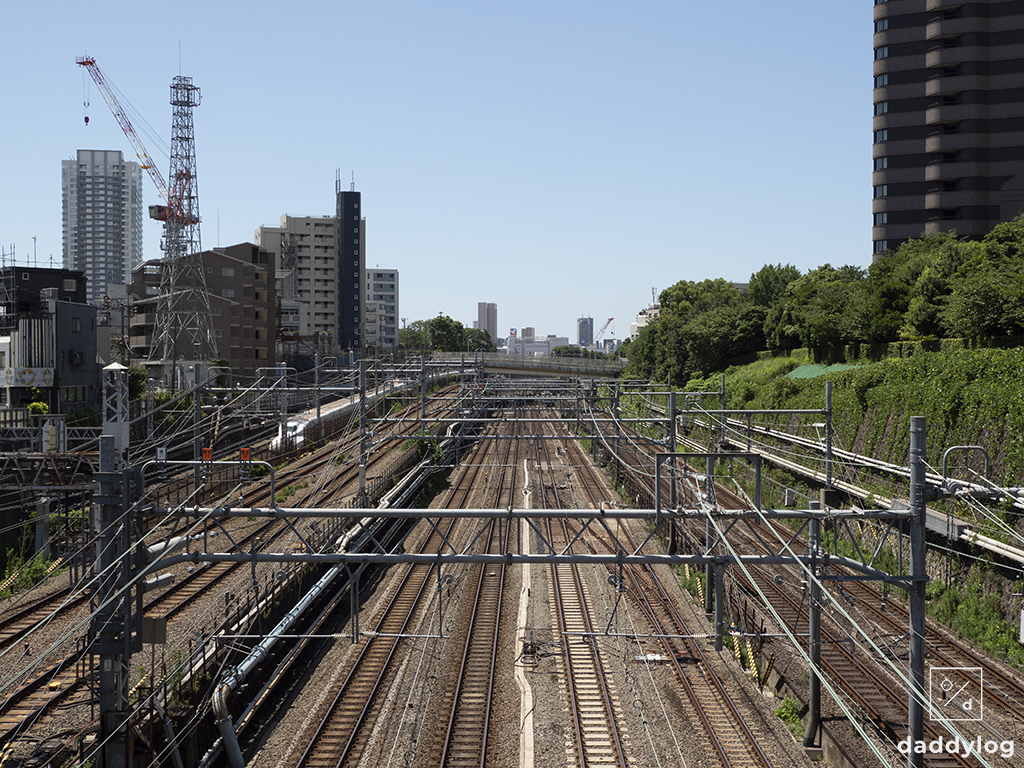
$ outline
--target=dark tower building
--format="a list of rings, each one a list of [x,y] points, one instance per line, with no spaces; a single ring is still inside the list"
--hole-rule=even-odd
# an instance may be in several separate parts
[[[353,182],[349,191],[342,191],[340,179],[336,181],[337,255],[338,264],[337,289],[337,343],[343,354],[350,349],[356,358],[361,357],[363,350],[361,331],[362,300],[365,253],[365,235],[364,222],[361,211],[361,194],[355,190]]]
[[[955,229],[960,236],[981,238],[997,224],[1024,212],[1024,0],[874,0],[873,247],[875,259],[908,239]]]

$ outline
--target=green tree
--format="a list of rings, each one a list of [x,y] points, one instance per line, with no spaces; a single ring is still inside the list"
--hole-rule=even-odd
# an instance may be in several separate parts
[[[1024,215],[998,225],[979,243],[967,244],[959,251],[955,274],[951,278],[951,292],[940,316],[949,334],[967,338],[1024,334]]]
[[[765,307],[771,307],[781,299],[787,286],[802,275],[800,271],[795,265],[788,264],[784,266],[780,263],[776,265],[766,265],[750,276],[747,295],[749,301],[754,304]]]
[[[680,281],[663,291],[659,298],[660,305],[657,364],[653,376],[658,380],[685,381],[689,370],[687,340],[683,329],[692,318],[716,308],[742,305],[745,300],[742,294],[731,282],[719,278],[700,282]]]
[[[139,366],[132,366],[128,368],[128,378],[129,400],[141,399],[145,394],[148,375],[146,368]]]
[[[657,318],[642,328],[636,338],[630,341],[628,345],[624,345],[628,363],[623,375],[630,378],[653,379],[658,365],[659,336],[660,326],[659,319]]]
[[[771,308],[765,322],[765,336],[770,347],[786,349],[796,346],[815,347],[839,346],[849,341],[851,332],[845,318],[865,279],[864,269],[853,266],[844,266],[837,269],[827,264],[802,276],[787,287],[781,301]]]
[[[468,351],[496,352],[497,348],[486,329],[472,328],[466,329],[467,347]]]
[[[730,360],[765,348],[764,323],[768,311],[766,307],[747,304],[717,307],[696,315],[683,327],[680,337],[687,350],[687,362],[683,373],[686,379],[703,376],[708,373],[724,370]]]
[[[466,350],[466,329],[461,323],[445,315],[441,314],[425,322],[430,340],[430,348],[436,351],[457,352]]]
[[[429,334],[426,325],[426,321],[420,320],[416,320],[407,326],[399,330],[399,344],[400,348],[410,350],[419,350],[429,348],[430,344]]]

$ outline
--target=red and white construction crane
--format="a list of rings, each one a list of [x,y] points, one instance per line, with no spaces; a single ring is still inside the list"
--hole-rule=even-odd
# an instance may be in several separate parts
[[[163,245],[165,253],[161,266],[161,282],[157,305],[157,317],[149,359],[153,361],[175,361],[179,359],[209,360],[217,357],[217,343],[212,327],[210,306],[201,259],[200,221],[196,180],[195,148],[192,109],[200,104],[200,90],[189,77],[177,76],[172,81],[170,102],[173,107],[170,176],[172,184],[167,185],[93,57],[76,57],[76,63],[86,68],[136,152],[141,165],[149,174],[167,205],[149,206],[149,217],[165,223]]]
[[[594,337],[590,347],[596,349],[600,340],[611,323],[613,322],[614,318],[609,318],[606,322]]]
[[[155,185],[160,196],[167,202],[170,189],[143,143],[96,62],[94,57],[82,56],[76,58],[76,62],[85,68],[101,92],[107,104],[135,151],[142,169],[146,170]],[[150,206],[150,217],[166,222],[167,214],[167,206]],[[89,120],[87,115],[85,119],[87,125]]]

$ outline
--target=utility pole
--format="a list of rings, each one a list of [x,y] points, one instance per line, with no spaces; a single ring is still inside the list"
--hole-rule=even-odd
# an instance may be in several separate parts
[[[812,516],[808,522],[808,554],[811,560],[809,568],[808,583],[809,606],[808,613],[808,629],[809,681],[807,725],[803,739],[803,746],[812,747],[816,744],[820,722],[821,684],[820,676],[821,642],[820,610],[821,602],[821,584],[819,578],[821,574],[820,554],[821,519]],[[812,514],[820,510],[822,504],[813,501],[808,504]]]
[[[908,736],[910,745],[909,764],[914,768],[923,766],[923,754],[916,753],[914,746],[924,741],[924,710],[925,696],[924,677],[925,655],[925,595],[927,576],[925,565],[925,498],[926,426],[924,417],[911,417],[909,464],[910,474],[910,548],[912,581],[909,592],[910,621],[909,664]]]
[[[89,636],[96,639],[92,649],[99,657],[100,748],[99,768],[124,768],[127,764],[127,737],[125,729],[127,711],[128,667],[133,644],[129,582],[130,570],[127,561],[130,551],[131,524],[127,517],[128,503],[124,464],[129,438],[127,410],[127,368],[115,362],[104,368],[104,433],[100,439],[100,471],[96,474],[94,493],[98,550],[98,579],[89,599],[94,610]]]

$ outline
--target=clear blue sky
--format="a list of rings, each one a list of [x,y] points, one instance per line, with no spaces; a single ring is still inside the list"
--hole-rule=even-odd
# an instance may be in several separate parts
[[[825,263],[868,266],[871,256],[871,3],[795,0],[782,6],[753,0],[616,2],[303,2],[58,2],[2,4],[6,69],[1,148],[0,245],[26,263],[35,247],[39,266],[62,262],[60,162],[84,148],[132,151],[95,86],[90,84],[90,125],[85,127],[83,72],[74,58],[87,52],[163,140],[170,143],[170,79],[181,72],[202,88],[203,104],[195,111],[198,181],[205,247],[251,241],[258,225],[276,225],[281,215],[332,215],[336,169],[347,186],[353,172],[367,218],[367,264],[400,269],[401,316],[411,321],[445,313],[471,327],[479,300],[498,303],[499,334],[524,325],[575,340],[575,318],[591,315],[597,328],[614,316],[608,336],[628,337],[630,323],[653,294],[680,280],[745,280],[765,263],[792,263],[804,271]],[[159,258],[160,225],[146,220],[145,258]],[[149,140],[147,146],[166,176],[168,161]],[[146,177],[147,205],[158,201],[155,189]]]

